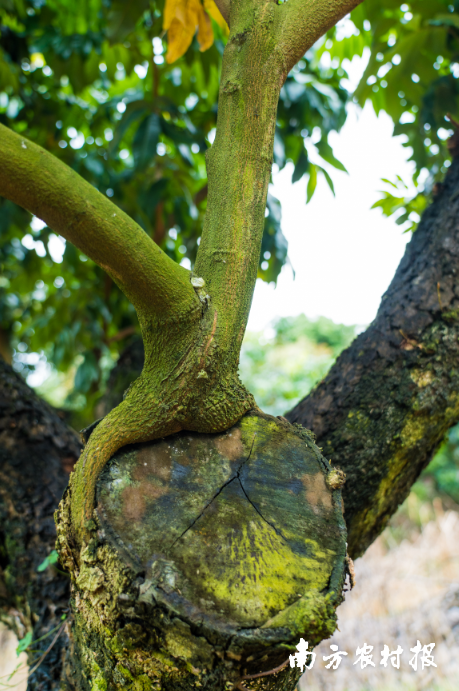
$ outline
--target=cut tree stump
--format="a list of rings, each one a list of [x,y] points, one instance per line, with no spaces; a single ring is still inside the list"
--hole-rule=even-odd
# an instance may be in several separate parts
[[[336,625],[335,607],[341,602],[346,568],[346,536],[340,489],[341,477],[321,455],[307,430],[253,410],[227,432],[213,435],[183,432],[167,438],[122,449],[109,461],[98,482],[94,536],[78,557],[71,555],[71,546],[65,542],[65,530],[59,529],[60,550],[73,577],[77,665],[83,684],[99,691],[117,688],[177,690],[199,689],[217,691],[238,688],[294,690],[301,671],[288,665],[275,674],[251,680],[244,677],[270,670],[285,662],[303,637],[311,647],[332,634]],[[61,509],[61,527],[68,521],[68,497]]]

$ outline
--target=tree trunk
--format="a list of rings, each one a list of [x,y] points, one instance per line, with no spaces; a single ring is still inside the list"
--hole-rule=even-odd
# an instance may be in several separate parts
[[[40,655],[40,651],[45,651],[61,628],[61,633],[52,648],[29,680],[30,688],[48,691],[61,688],[64,660],[69,639],[69,627],[61,618],[68,610],[70,578],[50,566],[41,572],[36,569],[55,548],[56,533],[53,515],[68,481],[69,473],[80,453],[80,444],[77,436],[48,405],[38,398],[16,373],[0,357],[0,619],[14,630],[20,640],[30,631],[34,640],[47,636],[42,642],[31,647],[35,652],[29,652],[29,662],[32,669]]]
[[[341,355],[325,379],[286,416],[291,421],[300,423],[313,430],[325,456],[346,473],[347,479],[343,491],[346,521],[349,533],[349,552],[353,558],[362,554],[382,530],[438,447],[448,429],[459,420],[459,291],[458,282],[459,260],[459,159],[454,159],[444,182],[409,243],[391,285],[383,297],[376,319]]]
[[[69,529],[71,521],[71,487],[60,507],[58,526],[59,553],[72,577],[72,607],[75,614],[76,655],[74,659],[79,688],[115,689],[124,687],[190,691],[197,687],[213,691],[237,687],[247,675],[261,675],[284,663],[303,635],[311,647],[332,633],[336,624],[335,607],[340,603],[346,568],[346,533],[341,509],[340,475],[325,461],[305,430],[254,410],[228,431],[219,435],[181,433],[157,442],[128,447],[115,454],[99,479],[92,540],[80,551]],[[286,665],[276,674],[245,682],[250,688],[294,691],[301,670]]]

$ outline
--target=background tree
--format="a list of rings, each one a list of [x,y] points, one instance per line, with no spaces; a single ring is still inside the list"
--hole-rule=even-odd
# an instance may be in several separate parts
[[[409,410],[411,405],[415,415],[419,412],[420,403],[418,399],[418,389],[408,380],[408,387],[400,392],[401,414],[396,421],[395,426],[393,425],[394,421],[390,421],[392,426],[389,431],[395,438],[402,436],[402,446],[404,449],[401,457],[397,455],[395,466],[391,458],[382,463],[381,467],[376,468],[369,484],[366,492],[360,492],[363,497],[363,501],[371,503],[378,496],[378,510],[371,515],[368,520],[362,520],[357,511],[353,512],[357,514],[358,519],[351,524],[354,534],[354,551],[356,552],[363,548],[381,527],[386,516],[393,510],[397,503],[403,496],[406,491],[425,461],[425,455],[420,460],[413,457],[415,451],[419,451],[422,446],[424,452],[427,448],[427,453],[435,446],[443,435],[445,430],[451,423],[455,421],[455,409],[451,407],[451,402],[445,394],[445,390],[436,397],[432,395],[429,399],[430,410],[424,410],[424,415],[422,419],[426,421],[432,409],[433,404],[436,413],[434,424],[430,425],[419,423],[419,418],[417,418],[417,427],[415,435],[411,435],[410,439],[406,439],[406,432],[407,414],[409,418]],[[440,378],[440,371],[434,370],[440,366],[434,364],[442,355],[445,362],[454,361],[455,356],[454,345],[454,310],[447,310],[447,308],[454,305],[454,299],[453,294],[449,295],[448,291],[442,297],[443,302],[439,302],[440,311],[440,315],[436,314],[438,307],[433,305],[427,301],[430,299],[431,289],[411,300],[411,309],[420,314],[427,306],[430,311],[435,314],[434,324],[435,328],[430,328],[432,325],[432,320],[427,319],[421,320],[418,325],[411,319],[409,332],[409,336],[403,337],[406,342],[401,349],[404,356],[406,350],[410,352],[414,350],[413,361],[408,363],[408,370],[406,361],[403,358],[398,361],[402,372],[407,372],[411,369],[411,374],[416,374],[415,378],[411,377],[411,382],[418,384],[420,388],[424,388],[424,386],[428,386]],[[79,181],[66,172],[65,175],[70,182],[71,186],[65,187],[64,179],[64,175],[57,175],[55,179],[61,179],[64,185],[61,192],[64,192],[64,197],[74,201],[77,195],[78,189],[85,190],[85,195],[89,195],[92,200],[94,205],[99,205],[98,207],[104,215],[106,209],[108,213],[110,207],[92,192]],[[434,284],[434,279],[437,275],[439,266],[448,268],[447,262],[445,261],[444,244],[447,238],[441,235],[440,231],[431,233],[434,241],[438,243],[438,249],[434,244],[432,256],[435,257],[435,261],[430,261],[429,267],[431,270],[431,274],[434,278],[430,277],[428,283],[430,287]],[[300,146],[297,163],[297,169],[303,153],[303,161],[302,165],[306,166],[305,172],[309,174],[309,196],[313,191],[317,175],[318,168],[306,160],[306,165],[304,162],[305,156],[304,151]],[[355,474],[352,479],[351,492],[356,493],[357,488],[361,489],[360,479],[362,470],[365,472],[366,465],[369,461],[371,454],[362,454],[357,468],[355,468]],[[146,309],[145,302],[145,292],[141,295],[136,295],[137,289],[135,283],[132,282],[132,277],[129,276],[125,277],[124,289],[134,298],[134,302],[136,302],[140,305],[141,311]],[[62,210],[58,208],[57,200],[54,204],[54,208],[49,219],[53,221],[50,225],[59,232],[63,232],[60,223],[67,224],[67,232],[74,232],[71,227],[68,231],[68,219],[63,219]],[[112,673],[108,665],[106,669],[96,664],[97,669],[93,666],[89,665],[89,659],[86,659],[83,666],[87,670],[91,669],[91,673],[94,683],[103,684],[106,679],[104,676],[105,671]],[[413,260],[418,250],[416,250],[417,242],[412,247],[405,262],[412,267],[412,271],[411,280],[415,280],[420,274],[420,266]],[[14,184],[14,177],[17,181],[21,174],[24,174],[24,170],[20,170],[21,166],[17,166],[12,167],[12,157],[9,160],[10,169],[9,170],[11,179],[7,181],[8,189],[12,191]],[[148,244],[146,245],[142,235],[139,236],[131,223],[126,219],[125,221],[126,225],[138,240],[138,245],[135,250],[145,251],[148,258]],[[206,300],[205,293],[199,295],[199,291],[204,287],[199,283],[194,286],[197,290],[198,295],[196,296],[182,283],[182,287],[185,291],[183,299],[186,301],[186,290],[195,301],[202,298],[201,304]],[[355,438],[362,446],[361,442],[365,440],[365,436],[368,436],[368,431],[364,431],[368,424],[360,426],[360,430],[358,425],[352,430]],[[366,374],[370,377],[374,374],[377,378],[382,371],[383,375],[387,368],[384,362],[380,362],[373,373],[370,368],[366,370]],[[397,332],[397,324],[392,323],[387,331],[384,335],[388,342],[394,342],[395,335]],[[8,139],[13,148],[15,143],[21,142],[19,148],[23,149],[22,143],[34,152],[36,151],[28,141],[26,145],[24,138],[15,138],[13,137]],[[115,268],[122,272],[124,271],[125,265],[122,258],[115,256],[115,263],[118,262]],[[366,336],[368,345],[369,352],[374,352],[375,348],[371,332]],[[92,592],[91,588],[95,581],[93,580],[84,584],[80,583],[80,590]],[[131,631],[130,640],[130,644],[141,648],[144,643],[136,639]],[[85,554],[83,561],[91,565],[90,569],[91,571],[94,555],[90,552]],[[35,194],[35,202],[39,205],[44,203],[44,196],[38,195],[37,189],[31,194]],[[437,341],[444,345],[447,350],[443,353],[436,353],[435,357],[432,356],[440,346]],[[56,173],[63,170],[55,167],[58,164],[49,161],[52,159],[45,159]],[[163,255],[158,255],[162,258],[157,260],[161,266],[171,266],[163,257]],[[106,234],[107,242],[106,250],[110,250],[110,243],[114,241],[112,236]],[[139,673],[137,668],[134,673],[134,677],[143,679],[142,683],[147,683],[143,675]],[[321,625],[325,625],[326,617],[323,612],[319,614],[319,618]],[[283,679],[276,679],[276,683],[285,684],[283,683],[291,684],[293,680]],[[365,408],[365,404],[364,397],[361,391],[356,394],[361,396],[359,405]],[[104,435],[100,428],[95,433],[96,436],[91,440],[93,445],[98,444],[93,440],[97,439],[97,435]],[[386,489],[389,484],[391,491],[390,501],[386,503],[387,495]],[[22,189],[18,195],[30,194],[30,189],[26,190],[24,184]],[[135,678],[131,678],[125,675],[123,684],[128,680],[133,684],[136,680]],[[104,220],[99,220],[100,223],[99,228],[103,233],[105,231]],[[245,406],[244,397],[245,395],[241,389],[241,397],[238,402]],[[355,352],[355,349],[347,355],[348,361],[352,361]],[[455,181],[454,176],[450,176],[449,187],[454,187]],[[180,283],[180,276],[185,275],[174,269],[175,275]],[[328,408],[322,405],[323,412],[326,413],[333,407],[329,403]],[[349,377],[349,367],[344,366],[341,371],[346,372],[346,376]],[[343,407],[340,403],[340,396],[336,396],[335,400],[338,407]],[[384,421],[382,421],[381,428],[381,439],[383,439],[384,431]],[[164,295],[154,295],[154,299],[164,300]],[[346,439],[346,433],[349,437],[349,429],[345,429],[342,438]],[[10,195],[18,200],[20,199],[13,194],[18,194],[18,186],[16,186],[15,193]],[[437,215],[439,210],[438,207],[431,215],[431,219]],[[332,156],[323,144],[322,148],[329,157]],[[421,254],[421,265],[426,259],[426,254]],[[100,642],[96,645],[101,653],[103,647]],[[395,347],[397,353],[400,353],[400,342]],[[152,128],[156,121],[150,118],[149,122]],[[177,679],[172,680],[164,683],[170,683],[177,684]],[[384,353],[384,344],[380,344],[379,349]],[[84,530],[91,530],[92,525],[86,525]],[[90,235],[86,233],[85,241],[90,241]],[[228,362],[227,358],[226,363],[230,365],[231,371],[231,353]],[[416,331],[416,338],[411,334],[414,327]],[[54,190],[54,200],[60,199]],[[387,395],[390,397],[390,392],[393,387],[389,386]],[[348,413],[351,412],[345,407],[346,416],[350,417]],[[213,382],[202,382],[206,387]],[[14,152],[16,156],[18,152],[15,148],[9,150]],[[365,512],[365,507],[359,506],[358,509]],[[394,481],[394,472],[397,471],[397,479]],[[452,391],[454,388],[454,382],[452,379],[451,383]],[[448,318],[453,326],[445,326],[445,323],[449,325]],[[411,438],[414,442],[414,446],[409,444]],[[325,628],[321,633],[317,632],[318,636],[323,635]],[[323,395],[327,401],[327,396],[319,392],[319,396]],[[117,652],[113,650],[110,652],[116,656]],[[454,253],[453,251],[451,261],[454,262]],[[440,326],[442,330],[439,337],[438,333]],[[389,359],[392,363],[394,360],[393,355]],[[374,459],[376,455],[373,450],[372,458]],[[165,428],[161,428],[160,432],[164,433]],[[95,589],[97,592],[100,588],[100,584]],[[108,257],[104,257],[105,266]],[[189,426],[189,422],[185,420],[185,425]],[[128,670],[129,674],[133,675],[133,671]],[[208,680],[208,683],[215,683],[215,681]],[[116,214],[120,213],[122,219],[124,218],[121,213],[115,211]],[[192,424],[196,423],[196,415],[194,412],[195,420]],[[72,550],[66,552],[68,557]],[[258,211],[259,217],[262,218],[262,214]],[[397,425],[402,428],[400,430],[396,429]],[[46,214],[40,213],[41,216],[46,217]],[[387,315],[384,317],[384,309],[383,311],[383,317],[387,320]],[[150,374],[154,376],[154,372],[150,370]],[[394,380],[398,379],[394,372]],[[129,601],[130,593],[126,593]],[[22,156],[25,152],[18,151]],[[74,565],[69,564],[70,568],[74,568]],[[226,96],[231,96],[231,92],[226,94]],[[220,100],[220,106],[222,106],[222,97]],[[22,159],[16,158],[16,163]],[[432,342],[436,344],[434,349],[432,345]],[[428,390],[429,394],[436,392]],[[419,355],[420,361],[415,360]],[[288,96],[287,84],[285,88]],[[144,319],[144,333],[145,331],[145,317]],[[85,369],[88,371],[90,363]],[[339,373],[340,363],[337,365]],[[123,428],[123,435],[127,428]],[[405,429],[405,436],[401,434]],[[354,509],[351,501],[349,505]],[[38,175],[35,179],[38,184]],[[35,210],[38,214],[38,205]],[[136,276],[136,280],[139,281],[139,276]],[[247,402],[250,403],[250,399],[246,398]],[[138,428],[138,419],[135,424]],[[120,282],[119,274],[118,272],[118,282]],[[206,328],[203,324],[204,332],[205,333]],[[229,424],[227,418],[225,425]],[[405,11],[402,18],[405,19]],[[433,371],[436,374],[428,374]],[[111,683],[113,683],[113,677],[111,677]],[[128,441],[134,440],[129,437]],[[91,605],[95,606],[94,600]],[[389,302],[389,313],[391,304]],[[409,421],[412,428],[413,423]],[[399,472],[402,470],[406,470],[406,472]],[[425,244],[422,250],[425,251]],[[213,293],[210,287],[209,292]],[[81,646],[81,639],[78,644]],[[147,131],[147,126],[145,126],[145,131]],[[30,208],[30,204],[25,204]],[[153,257],[152,261],[157,261]],[[406,286],[408,291],[410,286]],[[149,361],[147,356],[147,366]],[[124,436],[123,441],[127,441]],[[116,443],[120,443],[118,438]],[[395,442],[395,446],[400,443]],[[240,653],[235,653],[237,657]],[[49,204],[50,199],[46,200]],[[428,344],[432,347],[427,348]],[[202,371],[203,370],[199,370],[199,375]],[[126,613],[122,614],[125,618]],[[162,304],[168,304],[167,301]],[[123,649],[123,643],[120,644]],[[421,355],[426,356],[424,359]],[[94,577],[95,573],[91,572]],[[306,91],[302,88],[302,92]],[[423,237],[422,233],[419,237]],[[254,259],[258,259],[257,255]],[[252,267],[252,275],[254,275]],[[206,273],[204,271],[198,273]],[[407,451],[404,447],[408,447]],[[289,120],[289,125],[292,126]],[[16,244],[16,249],[19,249]],[[436,296],[438,301],[438,294]],[[151,307],[150,304],[147,309]],[[120,333],[119,330],[116,335]],[[200,377],[204,379],[207,377]],[[235,389],[233,389],[233,396]],[[89,357],[84,359],[90,359]],[[233,403],[235,402],[233,397]]]

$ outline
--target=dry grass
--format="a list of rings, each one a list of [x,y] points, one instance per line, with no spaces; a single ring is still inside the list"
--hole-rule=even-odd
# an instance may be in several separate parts
[[[387,530],[355,564],[357,584],[338,611],[340,631],[316,648],[317,657],[313,669],[305,674],[300,683],[300,691],[402,691],[457,691],[459,687],[459,514],[454,511],[443,513],[437,503],[437,517],[426,524],[422,530],[410,540],[406,539],[389,549],[387,544],[394,540]],[[414,656],[410,651],[418,640],[423,644],[436,643],[433,652],[437,668],[428,667],[423,671],[414,672],[408,661]],[[385,643],[394,651],[399,644],[404,650],[401,660],[400,670],[380,665],[380,653]],[[325,669],[324,655],[329,655],[332,642],[349,653],[337,670]],[[365,644],[373,645],[373,661],[377,666],[360,669],[360,664],[354,665],[356,648]]]

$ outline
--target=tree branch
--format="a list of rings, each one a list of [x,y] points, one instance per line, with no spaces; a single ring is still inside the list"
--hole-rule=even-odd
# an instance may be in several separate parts
[[[390,287],[383,297],[376,319],[340,357],[323,382],[287,415],[289,421],[298,422],[314,431],[325,455],[348,475],[343,491],[350,555],[359,556],[383,529],[389,518],[408,494],[410,488],[441,442],[448,428],[459,420],[459,289],[456,281],[459,271],[459,160],[455,159],[440,192],[425,213],[407,248]]]
[[[274,136],[279,93],[289,71],[311,45],[337,21],[358,4],[361,0],[290,0],[281,6],[270,0],[230,0],[231,31],[223,59],[216,139],[207,154],[208,184],[208,203],[201,244],[197,255],[196,272],[204,278],[218,313],[217,339],[221,345],[238,356],[248,317],[257,274],[268,186],[271,173]]]
[[[71,169],[45,150],[0,124],[0,194],[26,209],[44,221],[53,230],[71,242],[106,271],[118,285],[137,309],[150,315],[156,313],[170,317],[197,307],[199,303],[189,279],[189,272],[169,258],[136,223],[119,208]]]
[[[360,4],[364,0],[287,0],[278,6],[278,12],[282,15],[277,35],[279,46],[285,56],[286,65],[288,72],[300,60],[308,49],[335,24]]]

